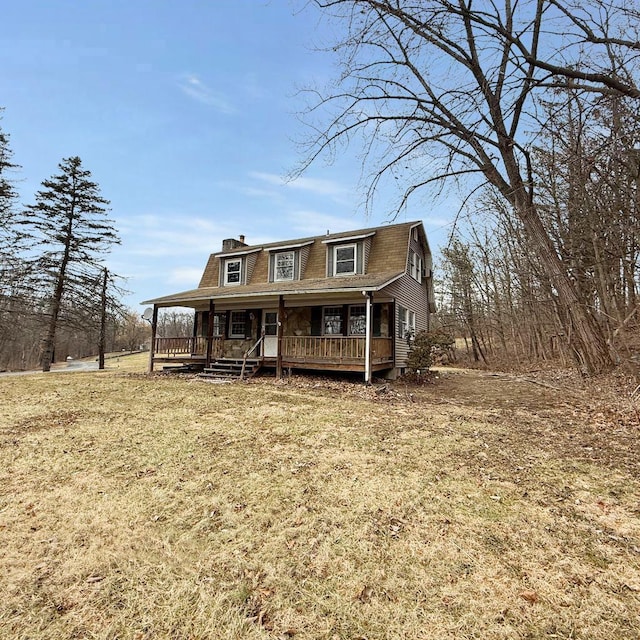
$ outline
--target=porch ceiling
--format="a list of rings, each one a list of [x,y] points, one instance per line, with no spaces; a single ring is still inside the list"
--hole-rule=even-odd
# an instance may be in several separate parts
[[[273,283],[261,283],[236,287],[203,287],[144,301],[140,304],[153,304],[159,307],[168,307],[177,306],[197,308],[212,300],[216,301],[235,302],[247,304],[249,300],[256,304],[269,301],[280,295],[287,296],[316,296],[342,294],[353,294],[362,291],[378,291],[403,275],[403,271],[356,276],[325,278]]]

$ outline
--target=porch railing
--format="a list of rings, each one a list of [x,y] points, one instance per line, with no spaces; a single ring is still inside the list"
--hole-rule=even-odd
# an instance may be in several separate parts
[[[282,336],[282,354],[284,358],[301,362],[320,362],[324,361],[339,362],[364,362],[366,341],[364,337],[320,336]],[[156,338],[154,344],[154,358],[178,358],[190,356],[205,357],[207,352],[207,337],[203,336],[195,337],[176,337]],[[374,337],[371,340],[371,357],[373,363],[388,362],[392,361],[393,353],[392,338]],[[211,352],[212,358],[223,356],[224,341],[222,337],[214,337]]]
[[[393,359],[393,342],[392,338],[384,337],[373,337],[371,340],[371,354],[373,362],[390,361]]]
[[[282,341],[282,352],[284,358],[303,361],[319,361],[326,360],[339,362],[364,360],[366,343],[365,337],[349,337],[283,336]],[[371,340],[372,361],[376,362],[392,360],[392,338],[375,338]]]
[[[194,337],[159,337],[155,339],[154,350],[155,357],[179,357],[189,355],[202,356],[206,356],[207,348],[207,337],[203,336],[198,336]],[[217,356],[222,354],[222,338],[213,337],[212,356]]]

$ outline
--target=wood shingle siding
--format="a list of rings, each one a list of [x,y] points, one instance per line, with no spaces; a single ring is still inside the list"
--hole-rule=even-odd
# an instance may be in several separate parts
[[[300,271],[300,280],[328,278],[328,257],[332,249],[343,237],[348,244],[348,238],[369,232],[375,231],[375,235],[357,241],[359,245],[360,271],[366,274],[399,273],[406,270],[406,249],[411,227],[414,222],[346,233],[314,238],[305,238],[288,242],[286,244],[309,243],[299,249]],[[242,248],[245,276],[244,285],[249,285],[269,282],[269,251],[264,250],[283,244],[273,243]],[[220,252],[210,256],[198,288],[207,288],[220,286],[224,276],[220,268],[226,255],[238,255],[238,249],[230,252]],[[332,240],[331,244],[322,243],[328,238]]]
[[[213,253],[209,258],[203,274],[199,283],[198,288],[211,287],[215,287],[219,286],[220,278],[219,272],[220,260],[216,258]]]

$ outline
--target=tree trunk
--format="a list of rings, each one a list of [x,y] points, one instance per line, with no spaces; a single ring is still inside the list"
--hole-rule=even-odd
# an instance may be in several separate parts
[[[515,212],[521,221],[531,243],[532,248],[539,258],[548,278],[561,313],[561,319],[570,349],[578,366],[583,372],[591,375],[605,372],[613,369],[613,360],[602,330],[590,313],[587,302],[581,299],[566,267],[561,260],[544,226],[530,192],[520,172],[520,168],[511,143],[503,133],[500,152],[505,166],[508,179],[506,184],[493,168],[485,173],[490,182],[497,186],[514,208]],[[494,110],[496,130],[505,132],[504,123],[500,120],[499,109]]]
[[[578,295],[576,289],[549,238],[534,205],[530,203],[517,203],[516,209],[520,216],[526,231],[545,268],[551,284],[555,290],[557,303],[561,310],[561,318],[570,348],[579,365],[588,374],[604,373],[613,367],[613,361],[602,330]]]
[[[41,361],[43,372],[49,372],[54,358],[54,353],[55,339],[58,320],[64,288],[64,282],[66,270],[66,263],[62,263],[51,304],[49,322],[47,332],[43,342],[43,347]]]
[[[106,332],[107,308],[107,296],[108,274],[106,267],[103,271],[103,279],[101,291],[101,312],[100,327],[98,347],[98,363],[99,361],[98,369],[102,371],[105,367],[105,354]]]

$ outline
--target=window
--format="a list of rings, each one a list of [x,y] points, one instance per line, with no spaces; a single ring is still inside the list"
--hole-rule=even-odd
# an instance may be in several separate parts
[[[366,309],[365,305],[352,305],[349,309],[349,335],[365,335],[366,331]]]
[[[357,274],[363,274],[365,270],[365,260],[368,252],[367,248],[369,241],[346,242],[346,240],[354,240],[354,238],[344,239],[340,244],[335,244],[333,240],[326,240],[321,242],[328,244],[327,251],[327,277],[342,276],[349,276]]]
[[[285,281],[294,279],[295,251],[288,251],[275,254],[274,277],[274,281]]]
[[[226,317],[226,313],[214,313],[212,317],[213,319],[212,336],[223,336]],[[199,336],[206,337],[209,330],[209,321],[210,315],[208,311],[204,311],[199,315],[198,324],[198,330],[197,335]]]
[[[351,244],[349,245],[338,245],[333,248],[334,253],[333,260],[334,269],[333,270],[333,275],[354,275],[356,272],[356,244]]]
[[[323,335],[342,335],[342,307],[339,306],[335,307],[323,307]]]
[[[398,326],[400,338],[412,339],[415,335],[416,330],[415,321],[415,312],[407,309],[399,305],[399,321]]]
[[[245,338],[245,323],[246,325],[245,312],[243,311],[231,311],[230,326],[229,338]]]
[[[225,262],[224,277],[224,285],[236,285],[241,284],[242,263],[242,259],[230,259]]]
[[[216,313],[213,317],[213,329],[212,336],[222,336],[224,333],[224,328],[225,314],[220,314]]]
[[[421,283],[422,281],[422,275],[423,265],[421,256],[411,250],[410,257],[410,273],[412,277],[416,280]]]

